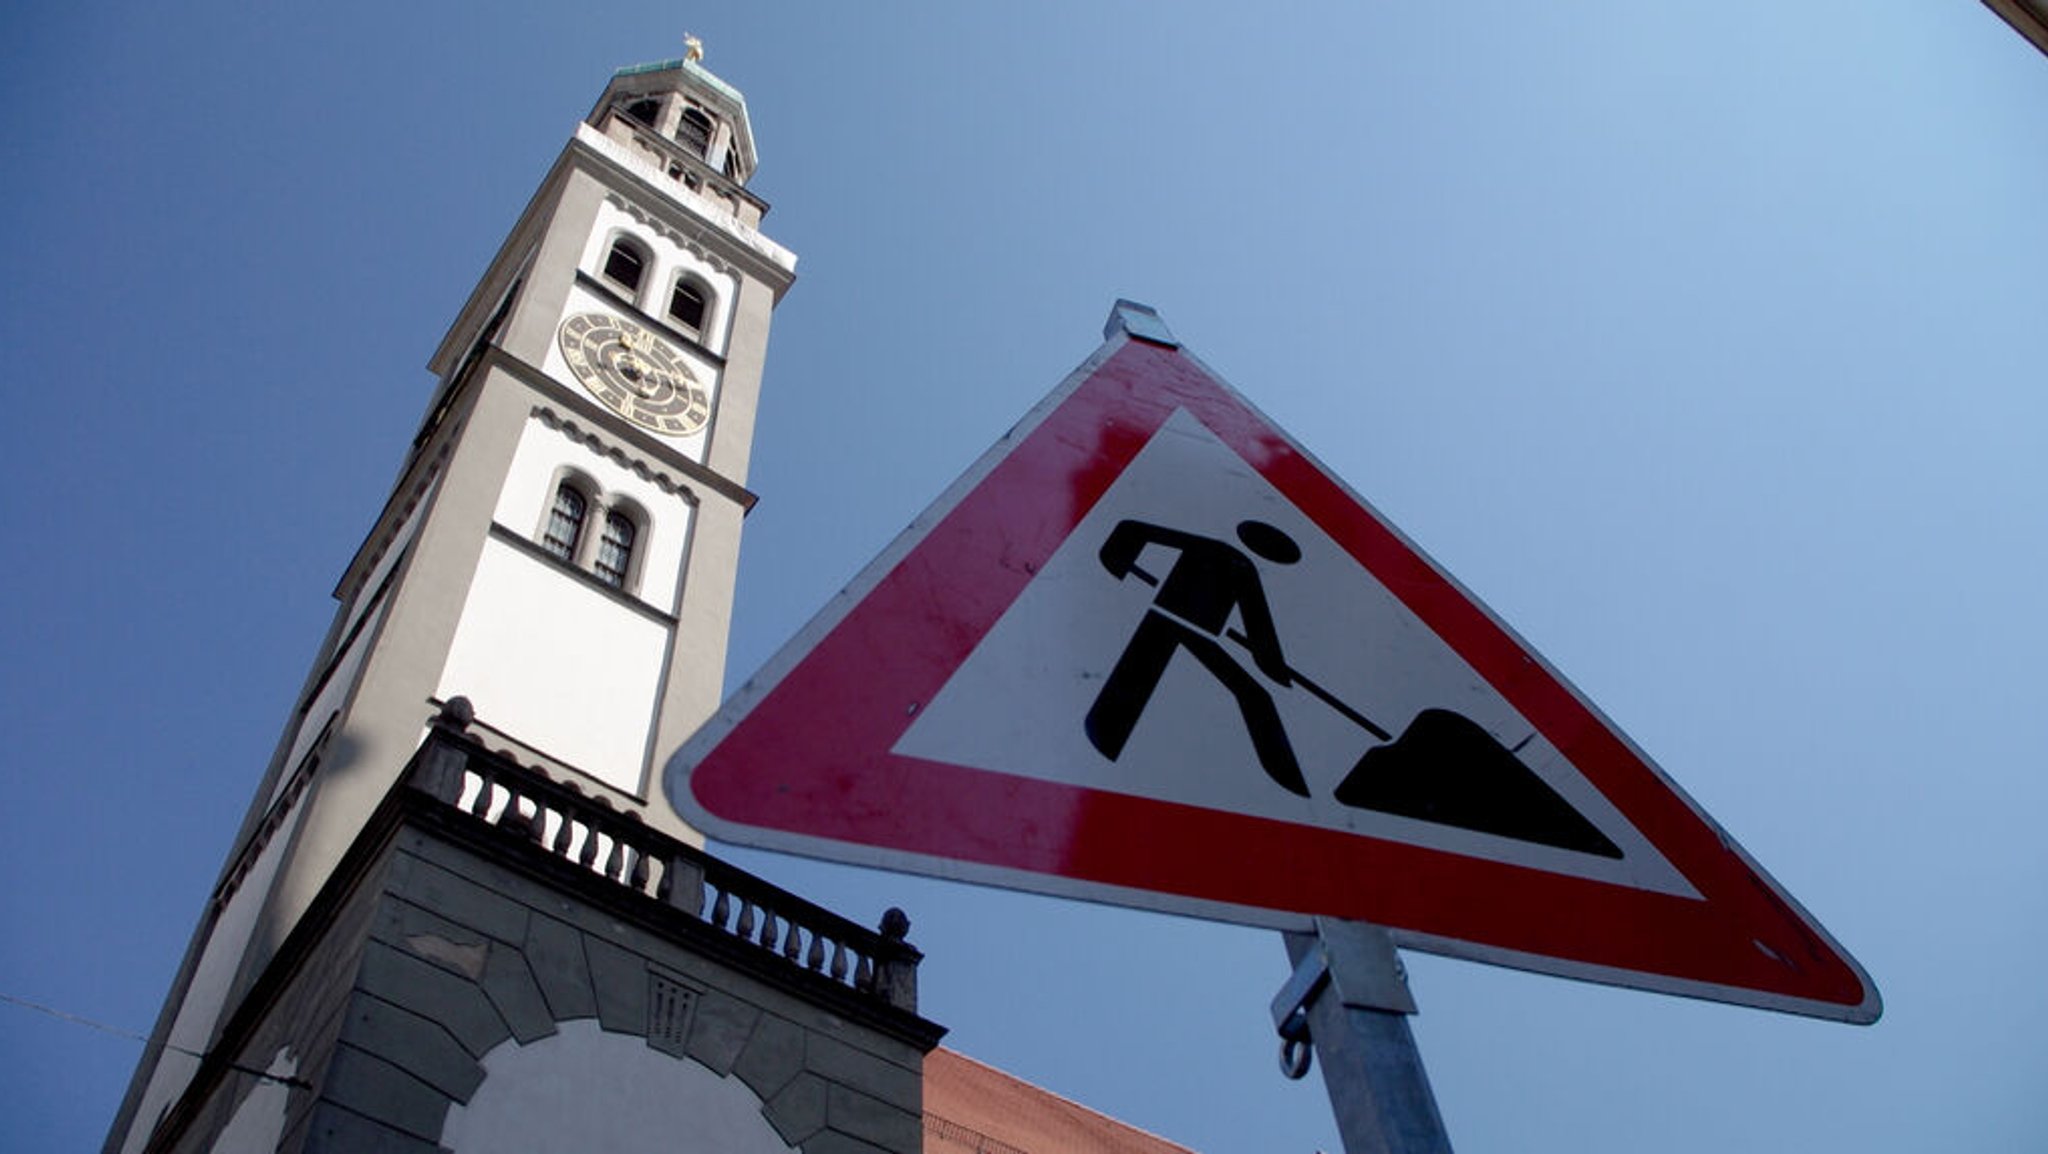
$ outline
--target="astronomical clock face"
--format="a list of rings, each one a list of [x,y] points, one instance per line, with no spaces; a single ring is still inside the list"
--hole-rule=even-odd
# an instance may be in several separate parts
[[[581,313],[570,316],[563,324],[558,339],[565,360],[584,387],[602,403],[634,423],[661,434],[682,438],[702,430],[710,416],[710,396],[675,349],[658,336],[630,320],[601,313]]]

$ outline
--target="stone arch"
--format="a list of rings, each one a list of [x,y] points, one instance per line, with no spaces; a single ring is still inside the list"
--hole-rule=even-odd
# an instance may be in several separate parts
[[[396,833],[388,884],[376,906],[330,1065],[318,1082],[326,1104],[312,1125],[324,1149],[355,1150],[402,1138],[462,1154],[509,1149],[695,1149],[664,1130],[650,1148],[647,1127],[669,1126],[661,1099],[717,1103],[723,1133],[775,1135],[775,1141],[705,1148],[742,1154],[864,1149],[915,1153],[921,1140],[921,1032],[906,1035],[886,1021],[858,1022],[834,1011],[838,991],[746,932],[727,931],[666,904],[648,904],[643,923],[618,904],[596,909],[585,900],[620,884],[601,874],[552,870],[542,879],[512,865],[508,855],[554,858],[566,852],[478,819],[435,832],[409,827]],[[597,1111],[548,1107],[581,1127],[572,1143],[490,1144],[500,1094],[552,1102],[544,1085],[567,1079]],[[512,1110],[526,1139],[552,1123]],[[639,1142],[607,1145],[596,1138],[623,1125]]]
[[[478,1059],[485,1077],[466,1103],[450,1102],[438,1143],[452,1154],[485,1154],[512,1149],[601,1150],[650,1148],[650,1136],[660,1136],[660,1148],[688,1154],[795,1154],[762,1113],[762,1101],[737,1075],[720,1076],[698,1062],[665,1054],[634,1035],[605,1032],[594,1018],[561,1022],[556,1033],[525,1044],[508,1038]]]

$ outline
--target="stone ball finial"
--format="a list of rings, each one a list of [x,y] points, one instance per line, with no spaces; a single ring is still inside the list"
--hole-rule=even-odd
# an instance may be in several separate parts
[[[910,926],[910,920],[904,911],[896,907],[889,907],[882,916],[878,930],[884,938],[891,941],[903,941],[907,936]]]
[[[434,722],[437,726],[454,730],[458,732],[465,731],[475,719],[475,710],[472,702],[465,696],[457,695],[444,702]]]

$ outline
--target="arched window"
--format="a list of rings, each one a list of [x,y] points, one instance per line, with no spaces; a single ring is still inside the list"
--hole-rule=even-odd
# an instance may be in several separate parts
[[[648,262],[645,253],[629,240],[622,237],[615,241],[607,255],[603,270],[605,277],[616,283],[629,294],[637,294],[645,268]]]
[[[684,108],[676,130],[676,139],[700,158],[705,157],[710,147],[714,125],[710,117],[699,108],[689,106]]]
[[[565,481],[557,487],[546,530],[543,535],[542,545],[545,550],[564,562],[574,563],[588,505],[587,498],[573,485]]]
[[[645,125],[651,127],[657,124],[660,113],[660,100],[652,98],[635,101],[626,107],[627,115]]]
[[[631,517],[615,508],[606,514],[603,532],[593,570],[597,578],[613,588],[624,588],[628,576],[638,528]]]
[[[702,286],[694,281],[684,278],[677,281],[672,291],[668,308],[669,316],[681,326],[694,335],[701,331],[707,313],[707,296]]]

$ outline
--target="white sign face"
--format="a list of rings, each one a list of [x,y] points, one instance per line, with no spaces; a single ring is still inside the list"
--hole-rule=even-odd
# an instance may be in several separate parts
[[[895,744],[894,754],[1354,833],[1675,895],[1698,896],[1679,873],[1522,717],[1362,566],[1185,410],[1176,410]],[[1266,773],[1235,695],[1190,648],[1177,644],[1114,760],[1094,744],[1085,722],[1135,633],[1153,612],[1164,582],[1183,554],[1165,541],[1147,540],[1124,578],[1110,574],[1099,555],[1120,524],[1156,526],[1209,539],[1247,557],[1236,528],[1247,520],[1273,526],[1300,548],[1298,562],[1252,562],[1286,666],[1382,729],[1399,736],[1426,710],[1449,710],[1479,725],[1620,852],[1616,857],[1340,803],[1335,794],[1368,749],[1387,743],[1307,688],[1272,684],[1241,640],[1248,632],[1242,607],[1231,607],[1219,648],[1269,695],[1308,794],[1293,793]]]

